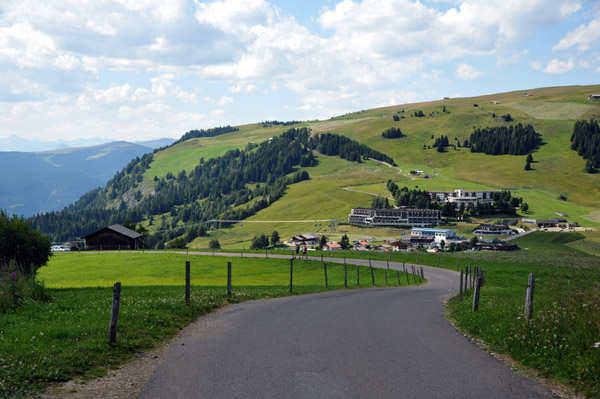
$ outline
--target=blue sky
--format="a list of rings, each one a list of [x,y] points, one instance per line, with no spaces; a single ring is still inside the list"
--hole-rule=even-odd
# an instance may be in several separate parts
[[[109,0],[79,1],[2,0],[0,10],[0,139],[11,135],[48,140],[102,137],[109,139],[144,140],[162,137],[179,137],[189,129],[272,120],[302,120],[323,119],[358,110],[403,103],[561,85],[598,84],[600,75],[600,3],[577,0],[497,0],[431,1],[393,0],[336,1],[332,0],[282,1],[248,0]]]

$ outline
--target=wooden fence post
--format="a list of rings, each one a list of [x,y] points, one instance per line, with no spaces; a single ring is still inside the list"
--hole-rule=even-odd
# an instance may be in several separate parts
[[[371,264],[371,259],[369,259],[369,263],[371,271],[372,281],[372,285],[375,285],[374,272],[374,270]]]
[[[416,264],[418,264],[419,260],[420,251],[418,249],[417,255]]]
[[[425,279],[424,274],[424,267],[421,267],[421,275],[423,279]]]
[[[535,273],[530,273],[528,277],[528,283],[526,292],[525,307],[525,317],[530,320],[533,316],[534,289],[535,283]]]
[[[326,288],[328,288],[328,284],[327,271],[327,267],[325,262],[323,262],[324,270],[325,280],[325,284]]]
[[[357,282],[357,286],[361,285],[360,284],[360,277],[359,266],[357,263],[356,268]]]
[[[293,289],[293,256],[290,260],[290,293],[292,293]]]
[[[186,261],[185,267],[185,271],[186,275],[185,276],[185,304],[190,306],[190,261]]]
[[[386,287],[388,284],[388,277],[387,272],[389,269],[389,261],[387,261],[387,269],[384,269],[385,279],[386,283]]]
[[[405,270],[407,281],[407,285],[410,285],[410,280],[408,270],[405,269],[404,272]]]
[[[476,284],[475,285],[475,289],[473,301],[473,312],[477,312],[479,307],[479,302],[481,287],[481,278],[477,278]]]
[[[467,290],[467,282],[469,266],[467,266],[465,271],[464,280],[464,287],[463,291],[466,292]]]
[[[399,270],[396,270],[397,274],[398,285],[400,286],[401,285],[399,273]]]
[[[232,285],[232,266],[231,262],[228,262],[227,267],[227,293],[228,297],[231,297],[232,293],[232,289],[231,291]]]
[[[345,258],[344,259],[344,286],[347,287],[347,266]]]
[[[456,271],[460,270],[459,269],[459,261],[457,258]]]
[[[113,297],[111,313],[109,328],[109,343],[116,343],[117,332],[117,328],[119,312],[120,302],[121,284],[122,283],[118,282],[113,285]]]
[[[440,254],[438,254],[437,259],[437,263],[436,267],[439,267],[440,259]]]
[[[463,294],[463,270],[461,270],[460,273],[459,293],[459,301],[462,302]]]

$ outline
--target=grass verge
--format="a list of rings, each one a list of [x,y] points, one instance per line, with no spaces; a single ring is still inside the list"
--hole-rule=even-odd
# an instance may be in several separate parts
[[[58,254],[39,273],[39,278],[46,282],[52,300],[46,303],[28,301],[14,311],[0,314],[0,398],[34,397],[50,384],[69,380],[77,376],[96,377],[126,361],[137,353],[151,348],[176,334],[180,329],[200,316],[229,303],[289,295],[289,259],[269,259],[190,256],[174,253],[72,254]],[[323,263],[297,259],[294,263],[294,280],[293,295],[325,291]],[[117,345],[108,345],[108,328],[112,298],[112,284],[121,280],[122,286]],[[344,265],[329,264],[328,269],[329,289],[344,289]],[[184,306],[184,261],[191,259],[192,286],[190,306]],[[226,263],[232,261],[233,275],[233,292],[231,298],[226,295]],[[372,287],[370,269],[361,266],[361,286]],[[356,287],[356,267],[352,266],[348,268],[348,284],[350,288]],[[375,269],[375,286],[385,286],[384,270]],[[389,286],[398,286],[398,281],[390,276]]]

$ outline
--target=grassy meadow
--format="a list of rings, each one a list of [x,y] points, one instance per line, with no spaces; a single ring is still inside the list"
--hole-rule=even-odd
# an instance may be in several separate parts
[[[368,235],[381,238],[398,235],[391,229],[377,229],[365,234],[358,229],[347,227],[333,231],[328,224],[313,221],[331,219],[346,220],[352,207],[369,206],[374,196],[390,197],[384,183],[390,178],[400,186],[432,190],[477,189],[508,189],[528,203],[529,209],[522,217],[544,219],[566,214],[569,221],[575,221],[586,227],[600,227],[600,174],[583,173],[585,161],[570,149],[570,137],[575,119],[596,117],[600,112],[600,103],[586,100],[589,92],[600,90],[600,85],[544,88],[466,98],[455,98],[359,111],[327,120],[306,122],[288,127],[257,124],[240,126],[240,131],[209,138],[192,139],[154,154],[154,159],[144,176],[144,192],[151,192],[154,177],[193,169],[202,157],[206,159],[224,154],[229,149],[244,148],[248,142],[261,142],[292,127],[308,126],[314,133],[331,132],[342,134],[392,156],[399,167],[392,168],[370,161],[359,164],[317,154],[319,165],[307,169],[312,179],[289,186],[284,196],[243,223],[228,229],[211,232],[210,238],[200,237],[190,244],[194,248],[207,248],[209,239],[217,238],[225,248],[248,248],[253,236],[277,230],[283,238],[305,232],[324,233],[333,237],[341,236],[340,232],[355,236]],[[532,170],[524,171],[525,156],[491,156],[472,152],[461,146],[475,128],[507,125],[501,117],[509,112],[516,123],[532,124],[542,136],[543,143],[533,154]],[[600,239],[592,232],[573,246],[589,253],[600,253]],[[447,135],[456,148],[448,147],[443,154],[428,148],[439,135]],[[400,139],[383,139],[380,133],[391,127],[400,127],[406,136]],[[424,170],[429,178],[407,175],[413,169]],[[426,116],[417,118],[411,114],[420,109]],[[392,119],[395,114],[405,117],[396,122]],[[158,223],[152,226],[144,225],[152,231]]]
[[[47,265],[39,270],[38,278],[44,282],[51,299],[48,303],[28,301],[12,312],[0,314],[0,398],[21,398],[37,396],[47,385],[79,377],[90,378],[104,374],[108,368],[116,367],[134,356],[163,342],[199,316],[227,304],[252,299],[289,296],[289,259],[259,259],[255,258],[194,256],[181,253],[137,253],[72,253],[56,254]],[[293,295],[325,291],[323,266],[321,262],[295,259]],[[112,285],[119,280],[122,284],[117,344],[108,344],[108,328],[112,299]],[[327,269],[329,289],[344,289],[344,266],[331,264]],[[185,260],[191,261],[191,306],[184,306]],[[232,262],[232,297],[226,296],[227,262]],[[360,267],[362,287],[372,287],[369,267]],[[356,267],[348,267],[348,287],[356,288]],[[375,269],[375,286],[385,286],[384,270]],[[389,278],[389,286],[398,286],[397,279]],[[401,285],[407,285],[406,279],[401,279]]]

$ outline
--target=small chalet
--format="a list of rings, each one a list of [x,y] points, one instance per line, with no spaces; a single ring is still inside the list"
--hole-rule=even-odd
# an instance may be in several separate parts
[[[411,247],[410,242],[406,242],[399,240],[392,243],[391,243],[393,252],[394,251],[408,251]]]
[[[331,242],[327,242],[323,248],[323,250],[333,251],[337,251],[342,249],[341,244],[337,242],[333,242],[329,241]]]
[[[588,100],[600,100],[600,94],[590,94],[588,98]]]
[[[103,228],[84,237],[86,250],[136,250],[142,247],[142,235],[121,225],[115,224],[104,228]]]
[[[301,245],[299,246],[310,245],[318,245],[320,241],[320,236],[316,234],[303,234],[295,236],[291,237],[291,242],[295,245]]]

